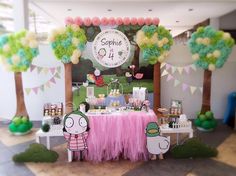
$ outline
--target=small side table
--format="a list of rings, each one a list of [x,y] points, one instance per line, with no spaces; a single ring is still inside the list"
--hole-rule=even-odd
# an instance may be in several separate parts
[[[192,138],[193,136],[193,129],[191,128],[164,128],[160,126],[160,135],[165,134],[172,133],[176,133],[177,143],[178,146],[179,144],[179,134],[182,133],[187,133],[189,134],[189,138]]]
[[[43,132],[42,129],[38,130],[36,133],[36,142],[39,143],[40,143],[40,138],[42,137],[46,137],[46,143],[47,149],[50,149],[50,137],[61,136],[63,136],[63,126],[61,125],[52,125],[54,126],[50,126],[50,130],[47,132]]]

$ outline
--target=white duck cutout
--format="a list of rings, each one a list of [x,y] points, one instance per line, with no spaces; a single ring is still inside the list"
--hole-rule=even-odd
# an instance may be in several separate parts
[[[156,155],[159,155],[159,158],[162,159],[163,159],[163,155],[161,155],[165,153],[169,150],[170,144],[170,136],[166,137],[160,136],[159,127],[157,123],[155,122],[149,122],[146,129],[147,143],[147,148],[149,153],[153,155],[151,159],[154,160],[156,159]]]

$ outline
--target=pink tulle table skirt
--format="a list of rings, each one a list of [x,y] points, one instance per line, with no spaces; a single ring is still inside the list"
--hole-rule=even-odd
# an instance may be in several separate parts
[[[146,148],[146,141],[145,130],[146,126],[149,122],[158,120],[155,114],[151,109],[149,112],[128,112],[118,113],[103,115],[88,115],[89,119],[90,128],[89,135],[87,142],[88,146],[88,151],[85,155],[86,159],[91,161],[98,162],[109,160],[117,160],[121,157],[133,161],[148,160],[148,152]]]

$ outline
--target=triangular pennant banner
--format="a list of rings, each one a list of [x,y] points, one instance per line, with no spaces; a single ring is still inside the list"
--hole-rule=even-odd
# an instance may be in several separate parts
[[[25,91],[27,95],[29,95],[31,91],[31,89],[29,88],[25,88]]]
[[[168,73],[166,70],[165,70],[164,70],[161,75],[162,77],[169,74]]]
[[[36,67],[36,66],[32,64],[30,67],[30,72],[32,72]]]
[[[61,78],[59,74],[57,73],[53,76],[56,78],[60,79]]]
[[[203,88],[201,87],[199,87],[200,92],[202,93],[203,92]]]
[[[55,85],[56,83],[56,82],[53,76],[50,80],[50,82],[54,83]]]
[[[32,89],[35,94],[39,93],[38,92],[39,87],[35,87],[33,88]]]
[[[48,68],[43,68],[44,75],[45,74],[47,74],[49,70]]]
[[[162,69],[166,64],[167,63],[162,62],[160,68]]]
[[[47,88],[50,88],[50,81],[49,81],[45,84]]]
[[[190,86],[190,90],[191,94],[194,94],[195,90],[196,92],[197,87],[193,86]]]
[[[40,88],[41,91],[44,92],[44,85],[41,85]]]
[[[37,67],[37,69],[38,75],[42,70],[44,68],[41,67]]]
[[[55,72],[55,68],[50,68],[50,71],[53,75]]]
[[[166,70],[169,70],[172,66],[170,64],[166,64]]]
[[[177,67],[178,72],[181,74],[182,74],[183,70],[183,68],[181,67]]]
[[[174,87],[178,86],[180,83],[180,81],[176,79],[175,79],[174,83]]]
[[[187,84],[183,83],[182,86],[182,90],[185,91],[186,91],[189,86]]]
[[[171,69],[172,74],[174,74],[176,70],[176,67],[172,66]]]
[[[173,79],[173,76],[169,74],[169,76],[168,74],[166,81],[167,79],[167,82]]]
[[[190,67],[189,66],[185,66],[187,67],[184,67],[185,72],[188,74],[189,74]]]
[[[192,68],[192,70],[196,71],[197,70],[195,65],[193,63],[190,67]]]
[[[60,73],[61,73],[61,67],[59,67],[61,66],[57,67],[57,72]]]

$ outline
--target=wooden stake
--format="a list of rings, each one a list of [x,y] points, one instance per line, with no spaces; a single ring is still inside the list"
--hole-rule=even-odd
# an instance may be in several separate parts
[[[64,63],[65,75],[65,106],[66,108],[65,113],[69,113],[73,111],[73,102],[72,85],[72,63],[66,63],[65,65]]]
[[[22,80],[22,76],[21,72],[16,72],[14,73],[15,83],[16,99],[16,107],[17,107],[15,116],[24,116],[28,118],[29,118],[28,115],[25,104],[24,97],[23,87]]]
[[[158,62],[155,64],[154,65],[153,78],[154,90],[153,94],[154,98],[153,96],[154,100],[154,104],[153,109],[156,114],[158,114],[158,111],[157,110],[160,106],[160,97],[161,89],[160,91],[161,87],[161,81],[160,77],[161,79],[160,63]]]

